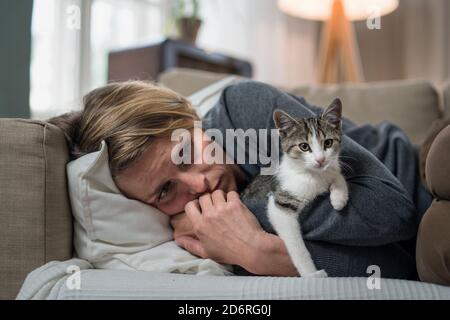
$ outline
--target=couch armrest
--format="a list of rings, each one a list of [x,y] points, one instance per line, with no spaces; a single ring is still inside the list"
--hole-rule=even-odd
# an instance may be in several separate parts
[[[63,133],[55,126],[39,121],[16,119],[0,119],[0,277],[0,299],[11,299],[15,297],[26,275],[35,268],[51,260],[64,260],[72,257],[72,228],[71,213],[66,184],[65,164],[68,160],[68,153]]]
[[[443,102],[444,114],[446,117],[450,117],[450,80],[449,80],[444,84],[443,91]]]

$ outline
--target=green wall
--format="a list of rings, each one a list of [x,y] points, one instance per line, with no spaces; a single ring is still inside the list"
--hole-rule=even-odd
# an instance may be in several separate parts
[[[30,62],[31,40],[31,27],[33,0],[0,0],[0,117],[25,118],[30,118],[29,96],[30,86]]]

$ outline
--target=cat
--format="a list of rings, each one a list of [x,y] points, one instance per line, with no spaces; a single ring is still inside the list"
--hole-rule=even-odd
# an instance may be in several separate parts
[[[273,176],[257,175],[241,194],[241,198],[257,198],[263,196],[268,198],[267,211],[266,213],[269,221],[278,235],[284,242],[292,261],[301,277],[327,277],[326,271],[317,269],[304,243],[298,218],[304,208],[318,196],[329,191],[332,208],[338,211],[342,210],[348,202],[348,188],[344,176],[342,175],[338,159],[341,148],[342,130],[341,124],[342,104],[340,99],[335,99],[318,117],[295,119],[282,110],[275,110],[272,117],[279,132],[281,147],[283,155],[277,171]]]

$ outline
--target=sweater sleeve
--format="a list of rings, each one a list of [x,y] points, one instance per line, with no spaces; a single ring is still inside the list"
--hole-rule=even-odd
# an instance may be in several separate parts
[[[378,246],[413,238],[416,234],[417,226],[415,207],[401,183],[396,178],[374,155],[350,138],[344,135],[340,163],[349,188],[349,202],[343,210],[338,212],[332,208],[328,194],[317,197],[314,202],[303,211],[299,218],[304,238],[311,241],[324,241],[340,245],[355,246]],[[275,129],[271,114],[276,109],[281,109],[296,117],[313,117],[319,111],[305,102],[268,85],[253,81],[246,81],[227,87],[216,106],[205,117],[206,127],[220,129],[223,133],[227,129]],[[267,231],[274,232],[265,213],[265,205],[252,203],[248,205]],[[259,173],[262,164],[240,164],[249,179]],[[270,149],[270,137],[267,136],[267,145]],[[347,122],[349,126],[355,126],[351,122]],[[268,152],[259,148],[259,152]]]

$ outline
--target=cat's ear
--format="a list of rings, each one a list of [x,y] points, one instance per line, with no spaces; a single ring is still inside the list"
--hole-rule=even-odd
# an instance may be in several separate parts
[[[273,118],[276,128],[280,129],[280,134],[281,134],[285,135],[295,124],[296,122],[297,121],[285,112],[279,109],[276,109],[273,113]]]
[[[332,102],[321,115],[321,118],[337,128],[341,126],[342,110],[342,104],[341,99],[337,98],[332,101]]]

